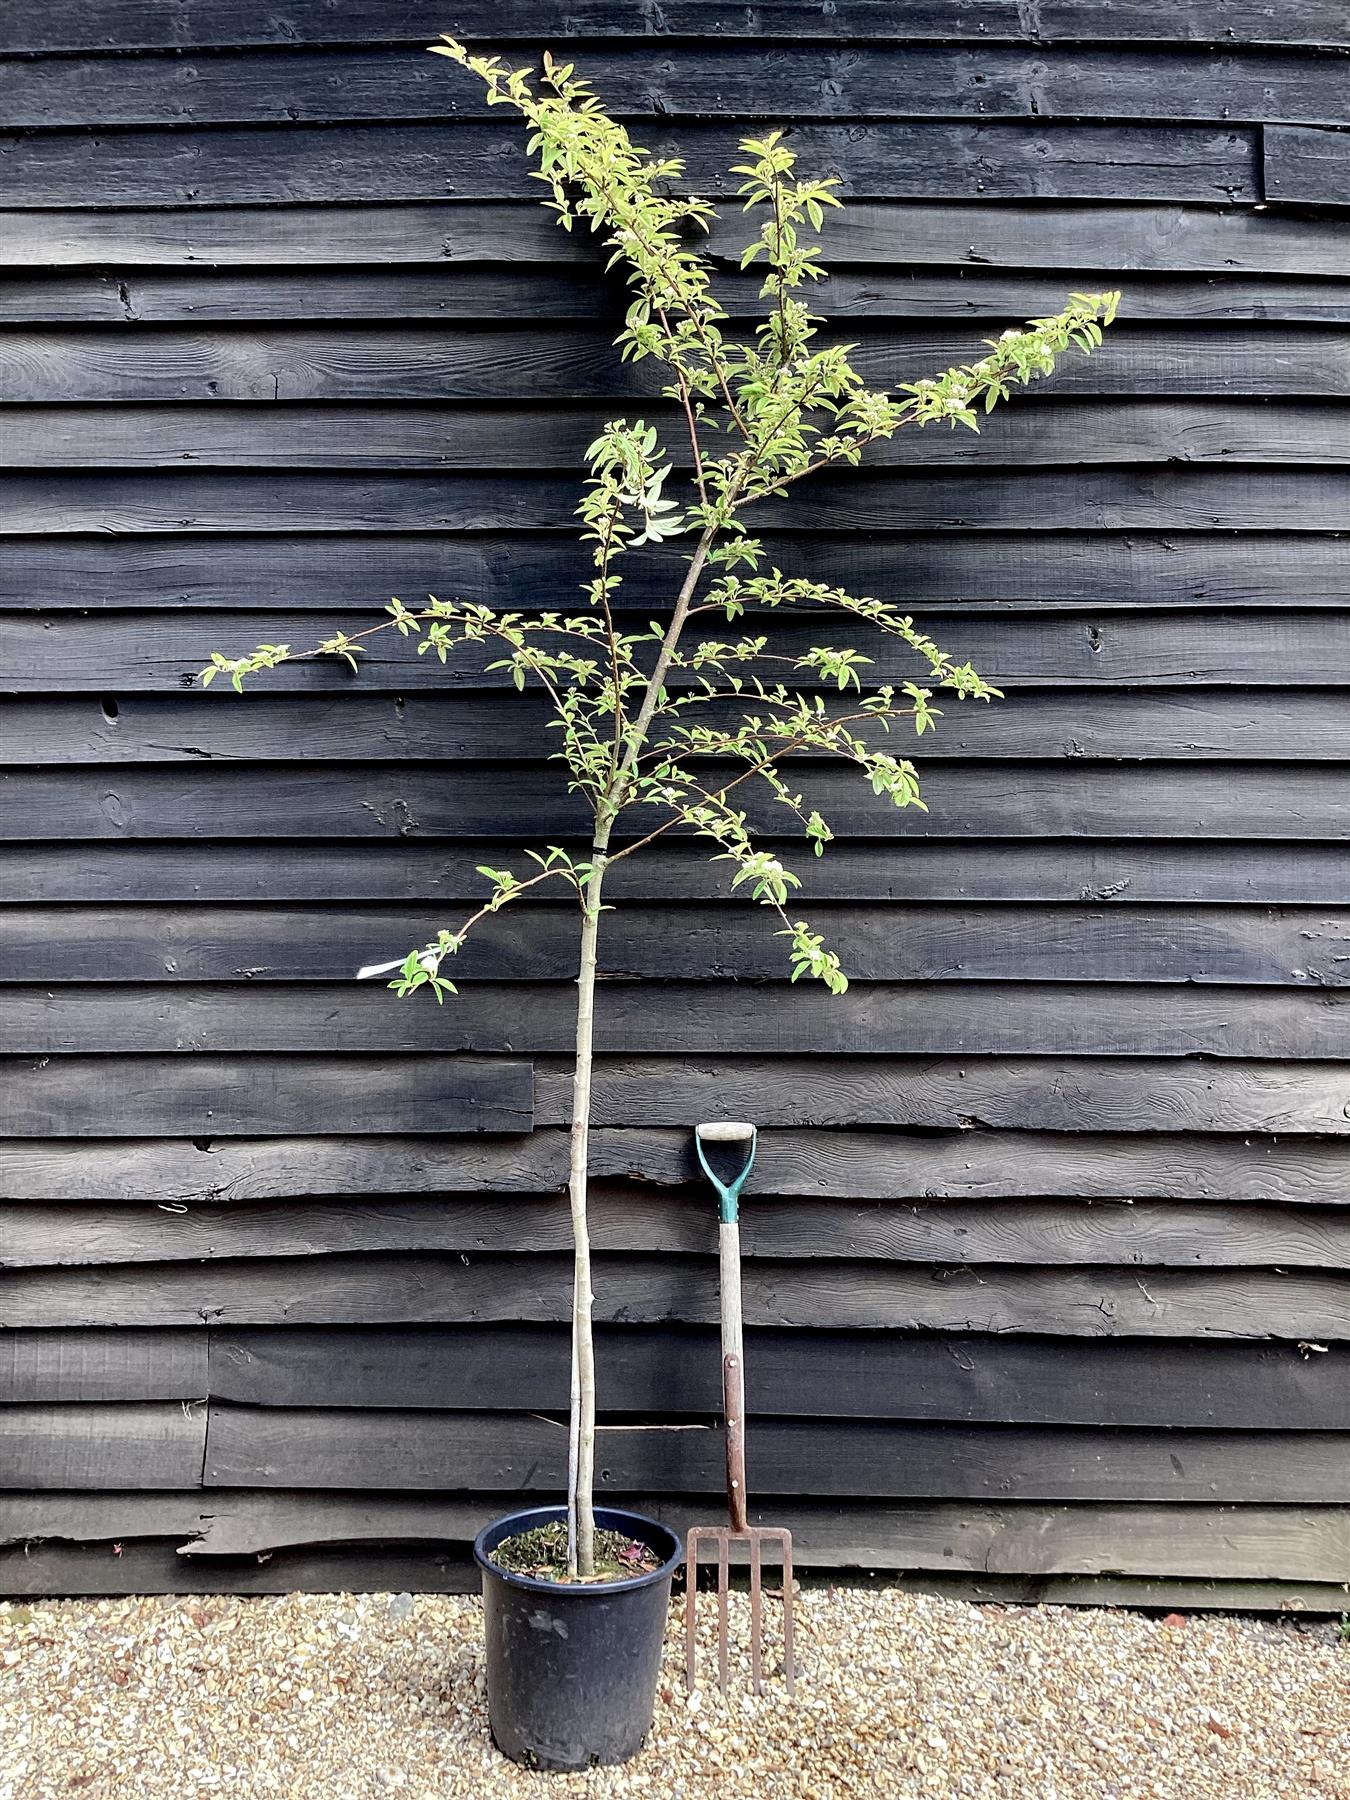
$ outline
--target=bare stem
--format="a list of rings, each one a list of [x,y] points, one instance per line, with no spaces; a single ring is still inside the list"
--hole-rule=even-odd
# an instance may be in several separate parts
[[[609,824],[601,823],[597,831],[591,873],[584,900],[578,977],[569,1178],[569,1197],[574,1249],[573,1344],[569,1438],[568,1546],[569,1574],[594,1575],[594,1454],[596,1401],[591,1260],[587,1210],[589,1137],[593,1058],[593,1025],[598,933]]]

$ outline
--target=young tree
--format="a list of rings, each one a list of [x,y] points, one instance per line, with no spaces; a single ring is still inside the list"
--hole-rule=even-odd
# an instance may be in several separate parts
[[[536,683],[548,698],[568,787],[593,818],[589,853],[579,858],[558,845],[527,852],[533,873],[482,866],[488,897],[455,929],[366,974],[390,973],[399,996],[429,989],[439,1001],[456,991],[444,968],[480,921],[549,883],[569,891],[577,905],[578,970],[569,1189],[575,1260],[568,1511],[570,1571],[592,1574],[595,1398],[587,1179],[597,952],[608,869],[674,831],[695,835],[733,868],[731,885],[775,914],[794,982],[806,975],[838,995],[848,986],[838,955],[792,908],[799,879],[758,836],[745,801],[754,789],[768,796],[818,857],[833,837],[828,822],[797,788],[788,758],[842,759],[878,795],[900,808],[924,807],[914,764],[879,744],[899,724],[922,736],[938,718],[934,689],[987,702],[999,691],[927,637],[898,606],[765,566],[762,544],[750,531],[755,509],[819,471],[857,466],[870,446],[908,427],[970,427],[1016,386],[1049,374],[1071,345],[1090,353],[1115,315],[1119,294],[1074,295],[1061,313],[1003,333],[974,362],[883,392],[866,386],[845,343],[824,342],[800,291],[825,273],[809,240],[838,201],[835,180],[801,179],[781,132],[742,141],[741,196],[757,227],[740,267],[762,266],[765,315],[753,333],[730,335],[710,259],[692,241],[715,214],[709,202],[668,191],[684,165],[636,147],[571,67],[545,57],[540,79],[446,40],[433,48],[481,80],[489,103],[518,111],[559,225],[598,233],[632,292],[618,347],[624,360],[661,363],[690,472],[679,477],[658,427],[641,419],[608,421],[588,449],[585,494],[577,510],[593,567],[580,612],[502,612],[466,599],[388,604],[388,618],[352,636],[340,631],[306,652],[269,644],[235,659],[215,652],[202,683],[224,675],[238,691],[247,676],[303,656],[340,656],[356,669],[365,638],[392,629],[443,662],[462,645],[496,646],[498,669],[521,691]],[[915,654],[917,680],[864,688],[869,658],[853,644],[827,640],[796,656],[777,651],[765,614],[796,606],[900,639]],[[652,626],[627,630],[619,614],[620,567],[636,551],[674,538],[690,546],[668,613]],[[715,616],[741,630],[690,641],[691,622]]]

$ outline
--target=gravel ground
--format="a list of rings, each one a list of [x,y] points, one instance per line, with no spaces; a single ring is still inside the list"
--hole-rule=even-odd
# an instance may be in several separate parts
[[[500,1758],[487,1741],[476,1600],[430,1596],[121,1599],[0,1606],[0,1800],[188,1800],[282,1795],[295,1800],[541,1800],[541,1796],[650,1796],[654,1800],[903,1800],[993,1796],[1017,1800],[1350,1800],[1350,1653],[1331,1633],[1199,1615],[1170,1623],[1124,1613],[990,1607],[894,1592],[807,1589],[798,1604],[802,1675],[795,1705],[777,1686],[758,1703],[742,1688],[725,1704],[714,1688],[689,1699],[681,1683],[678,1620],[673,1617],[656,1724],[647,1750],[627,1768],[566,1777],[529,1775]]]

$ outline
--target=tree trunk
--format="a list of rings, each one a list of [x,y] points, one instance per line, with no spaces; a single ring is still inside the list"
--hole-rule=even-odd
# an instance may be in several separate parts
[[[569,1573],[594,1574],[594,1533],[593,1486],[595,1424],[595,1378],[590,1247],[587,1213],[588,1158],[592,1073],[594,996],[601,897],[606,855],[598,839],[592,861],[592,874],[587,888],[580,943],[570,1155],[569,1192],[574,1248],[573,1335],[569,1448],[568,1535]]]

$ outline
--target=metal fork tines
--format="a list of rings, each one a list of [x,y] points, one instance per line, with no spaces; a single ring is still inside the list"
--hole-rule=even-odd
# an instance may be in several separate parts
[[[700,1546],[716,1547],[718,1574],[718,1646],[719,1686],[724,1695],[728,1692],[730,1637],[729,1609],[731,1544],[743,1543],[748,1547],[749,1563],[751,1680],[754,1694],[762,1693],[763,1637],[763,1568],[767,1546],[781,1557],[782,1579],[784,1676],[787,1693],[795,1692],[792,1538],[788,1528],[743,1526],[699,1526],[689,1529],[686,1540],[686,1680],[691,1691],[696,1683],[697,1643],[697,1577]]]

